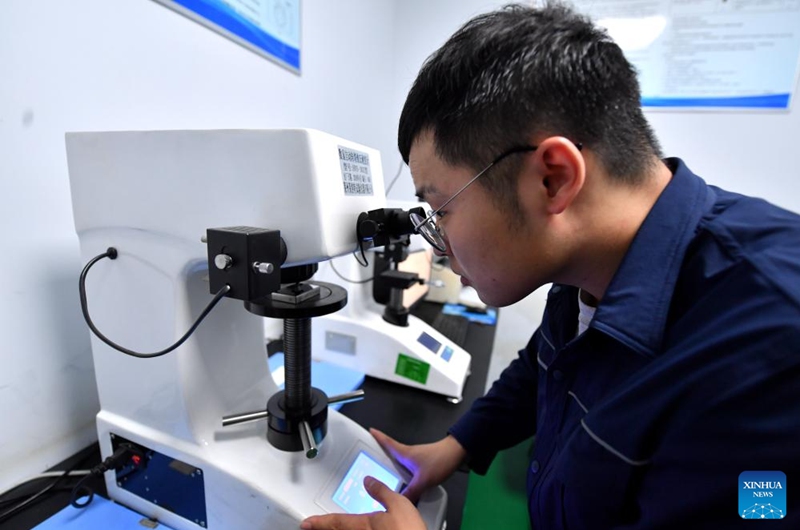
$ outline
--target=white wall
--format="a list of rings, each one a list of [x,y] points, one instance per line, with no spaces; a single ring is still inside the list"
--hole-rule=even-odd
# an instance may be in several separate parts
[[[729,112],[678,111],[668,112],[651,110],[646,112],[647,118],[654,127],[666,156],[680,156],[693,171],[710,183],[729,190],[766,199],[773,203],[796,212],[800,212],[800,167],[796,162],[796,154],[800,148],[800,93],[795,89],[794,109],[787,112],[753,112],[743,111]]]
[[[394,66],[395,89],[393,96],[391,128],[395,139],[400,114],[407,95],[425,59],[437,49],[464,23],[475,15],[489,11],[508,2],[499,0],[396,0],[395,35],[396,58]],[[397,182],[389,194],[391,198],[410,200],[416,200],[412,181],[409,170],[405,165]],[[397,164],[401,161],[395,142],[393,152]],[[397,173],[386,174],[387,183]],[[391,168],[396,172],[397,165]]]
[[[388,94],[393,94],[394,0],[307,0],[302,3],[302,76],[297,76],[151,0],[92,0],[50,1],[5,0],[0,8],[0,223],[5,251],[0,270],[5,286],[0,308],[0,490],[55,463],[95,439],[93,417],[98,407],[87,331],[79,310],[77,280],[81,266],[77,238],[74,233],[64,142],[64,131],[142,129],[314,127],[392,153],[396,150]]]

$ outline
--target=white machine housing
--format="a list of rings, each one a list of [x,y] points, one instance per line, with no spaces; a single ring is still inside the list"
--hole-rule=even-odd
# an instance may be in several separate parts
[[[470,373],[471,356],[468,352],[418,317],[408,314],[408,326],[404,327],[392,324],[382,318],[384,306],[375,302],[372,293],[372,283],[368,281],[374,274],[373,266],[363,267],[351,257],[345,256],[322,264],[316,277],[345,286],[348,291],[348,305],[342,310],[316,319],[312,331],[312,353],[315,360],[328,362],[363,372],[370,376],[443,395],[455,403],[463,400],[463,388]],[[422,237],[414,237],[409,251],[420,252],[428,248]],[[394,202],[388,206],[408,209],[419,204]],[[353,281],[345,283],[335,274],[333,266],[343,277]],[[375,253],[367,252],[368,257]]]
[[[139,352],[159,351],[179,339],[210,300],[206,248],[201,239],[207,228],[245,225],[280,230],[288,251],[287,264],[307,264],[351,252],[356,248],[355,224],[358,213],[383,206],[384,192],[379,153],[373,149],[313,130],[222,130],[186,131],[69,133],[66,140],[75,224],[85,262],[115,246],[120,257],[98,262],[87,276],[88,307],[97,327],[114,342]],[[364,428],[332,409],[328,415],[328,432],[315,459],[306,459],[302,452],[282,452],[266,441],[266,421],[221,428],[223,415],[262,409],[277,388],[268,369],[261,318],[247,312],[240,301],[223,299],[181,348],[152,360],[135,358],[116,351],[92,336],[92,347],[101,407],[97,420],[102,457],[112,454],[113,437],[122,437],[197,470],[190,475],[200,477],[205,513],[188,519],[157,499],[146,499],[119,485],[113,471],[105,473],[110,498],[176,529],[297,529],[302,518],[335,510],[328,497],[332,484],[341,479],[356,454],[362,451],[402,476]],[[424,498],[419,507],[430,530],[441,530],[447,494],[439,487]],[[356,178],[344,161],[359,152],[360,177]]]

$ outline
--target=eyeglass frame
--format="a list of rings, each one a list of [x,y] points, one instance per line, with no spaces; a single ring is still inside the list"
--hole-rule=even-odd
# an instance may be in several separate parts
[[[435,210],[430,210],[425,218],[418,222],[411,220],[414,224],[414,231],[421,236],[436,249],[442,252],[446,252],[447,247],[444,243],[444,237],[440,228],[434,219],[440,212],[444,208],[464,191],[473,183],[495,165],[507,157],[513,154],[531,152],[535,151],[539,147],[534,145],[524,145],[510,148],[499,155],[493,161],[480,171],[458,190],[438,208]],[[442,243],[440,244],[433,240],[433,236],[430,236],[419,229],[428,223],[432,229],[438,236]],[[414,213],[412,216],[417,217]],[[577,144],[580,148],[580,144]]]

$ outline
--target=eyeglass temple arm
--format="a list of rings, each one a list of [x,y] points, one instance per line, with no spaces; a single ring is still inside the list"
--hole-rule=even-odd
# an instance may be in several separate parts
[[[509,149],[500,155],[459,189],[447,201],[434,211],[431,211],[429,215],[421,222],[414,227],[417,228],[430,220],[434,217],[445,207],[476,180],[484,174],[496,164],[505,158],[513,154],[525,152],[531,152],[536,150],[539,146],[526,145],[528,146],[519,146]]]

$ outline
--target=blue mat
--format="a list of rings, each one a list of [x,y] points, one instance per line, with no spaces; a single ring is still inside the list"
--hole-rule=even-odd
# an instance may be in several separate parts
[[[141,530],[145,527],[139,524],[145,517],[123,506],[96,495],[90,505],[83,509],[79,509],[69,506],[65,508],[44,522],[36,526],[33,530],[57,530],[61,529],[88,530]],[[159,523],[156,529],[161,530],[172,530],[171,528]]]
[[[444,304],[442,308],[442,313],[448,315],[454,315],[463,317],[469,320],[470,322],[494,326],[497,322],[497,312],[496,308],[477,309],[458,304]]]

